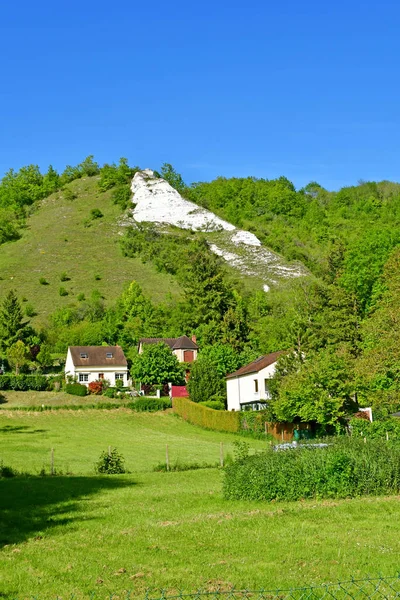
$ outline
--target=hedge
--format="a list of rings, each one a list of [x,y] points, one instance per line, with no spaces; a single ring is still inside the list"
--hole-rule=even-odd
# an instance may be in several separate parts
[[[66,393],[78,396],[86,396],[88,391],[86,387],[86,386],[83,385],[78,383],[72,383],[70,384],[66,384],[65,389]]]
[[[240,412],[233,412],[214,410],[205,406],[197,404],[185,398],[174,398],[172,404],[174,412],[190,423],[198,425],[208,429],[219,431],[223,431],[237,433],[240,428]]]
[[[43,375],[19,374],[21,375],[5,374],[0,376],[0,390],[29,391],[27,390],[44,391],[52,388],[52,380]]]
[[[303,445],[283,451],[275,451],[271,448],[262,453],[239,459],[225,469],[224,496],[230,499],[263,500],[282,500],[289,501],[307,498],[339,498],[356,497],[365,495],[398,494],[400,487],[400,444],[383,442],[379,440],[371,440],[366,443],[360,438],[341,438],[323,448],[310,445]]]
[[[371,422],[364,419],[354,418],[350,420],[350,425],[352,436],[357,436],[364,437],[368,439],[380,439],[385,440],[387,435],[390,440],[395,439],[400,441],[400,419],[391,417],[384,420]]]
[[[168,398],[139,398],[133,402],[128,403],[127,407],[137,412],[153,412],[165,410],[172,407],[171,400]]]

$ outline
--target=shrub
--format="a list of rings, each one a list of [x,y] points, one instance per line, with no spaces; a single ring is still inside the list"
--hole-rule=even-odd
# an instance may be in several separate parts
[[[1,461],[0,463],[0,478],[11,478],[16,476],[17,472],[11,467],[4,465]]]
[[[114,204],[119,205],[122,210],[126,210],[129,204],[132,197],[132,194],[129,183],[125,185],[121,185],[115,188],[112,193],[111,197]]]
[[[90,215],[92,219],[96,219],[104,217],[103,216],[103,214],[100,209],[96,208],[95,208],[90,211]]]
[[[46,278],[42,277],[39,278],[39,283],[42,285],[49,285],[49,283]]]
[[[42,391],[48,390],[51,383],[45,376],[36,374],[37,375],[23,374],[18,375],[12,374],[0,375],[0,390],[29,391],[27,390]]]
[[[66,393],[73,395],[82,396],[82,397],[87,395],[87,390],[86,386],[83,385],[78,383],[68,383],[70,384],[66,384],[65,389]]]
[[[101,276],[99,274],[95,274],[94,277],[95,280],[97,281],[101,280]]]
[[[388,418],[384,420],[371,422],[366,420],[363,418],[354,418],[350,420],[350,428],[353,436],[365,437],[368,439],[386,439],[386,435],[391,440],[393,439],[400,440],[400,419],[396,418]]]
[[[30,317],[34,317],[36,314],[36,312],[33,306],[33,305],[28,303],[25,307],[25,312],[26,316]]]
[[[124,387],[124,383],[123,380],[120,379],[115,381],[115,387],[119,390],[120,390]]]
[[[71,189],[72,188],[66,187],[63,191],[64,198],[68,201],[71,201],[77,198],[77,194]]]
[[[59,290],[59,295],[62,296],[67,296],[68,294],[68,292],[64,287],[60,287]]]
[[[60,281],[63,282],[69,281],[70,279],[67,274],[68,273],[64,272],[62,273],[61,273],[60,277]]]
[[[168,470],[166,463],[161,462],[156,465],[153,469],[153,471],[158,472],[165,472],[169,471],[173,472],[203,469],[214,468],[218,468],[220,463],[199,463],[195,462],[191,463],[185,463],[178,460],[171,464],[169,464]]]
[[[95,380],[97,381],[90,382],[88,386],[89,393],[92,394],[98,395],[102,394],[103,390],[104,384],[103,380]]]
[[[102,474],[121,474],[126,472],[124,462],[122,455],[118,452],[116,448],[110,448],[109,451],[102,452],[98,461],[95,466],[95,471]]]
[[[138,412],[153,412],[167,409],[172,407],[171,400],[166,398],[142,398],[137,398],[137,400],[128,404],[128,407]]]
[[[79,293],[77,296],[77,300],[80,301],[84,301],[85,299],[85,294],[83,293]]]
[[[224,494],[226,498],[253,500],[284,500],[289,501],[310,498],[334,497],[341,498],[371,495],[398,493],[400,484],[400,445],[384,443],[374,440],[364,444],[363,440],[342,438],[324,448],[304,444],[285,451],[275,452],[272,448],[262,453],[247,457],[240,457],[225,469]]]
[[[239,418],[240,412],[217,411],[193,402],[185,398],[173,398],[173,406],[174,412],[179,415],[185,420],[200,426],[218,431],[238,432],[240,424]]]
[[[110,387],[103,392],[103,396],[113,399],[117,396],[117,390],[114,388]]]
[[[214,410],[225,410],[225,405],[223,401],[219,400],[207,400],[209,401],[199,402],[200,405],[205,406]]]

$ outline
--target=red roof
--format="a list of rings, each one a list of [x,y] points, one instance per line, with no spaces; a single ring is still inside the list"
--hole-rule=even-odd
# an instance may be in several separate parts
[[[235,372],[226,376],[227,379],[243,376],[249,374],[258,372],[276,362],[280,356],[285,352],[283,351],[279,351],[263,356],[261,356],[251,363],[242,367]]]

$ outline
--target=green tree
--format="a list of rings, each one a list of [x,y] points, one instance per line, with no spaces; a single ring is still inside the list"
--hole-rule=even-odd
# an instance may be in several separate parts
[[[239,355],[231,346],[226,344],[217,343],[212,345],[201,347],[201,356],[200,363],[206,359],[214,365],[219,376],[223,378],[228,374],[237,370],[240,364],[240,359]]]
[[[18,340],[17,342],[8,348],[7,353],[7,358],[10,365],[15,368],[15,374],[18,375],[20,371],[20,368],[27,364],[28,360],[28,350],[22,341]]]
[[[42,344],[40,348],[40,350],[36,357],[36,361],[39,363],[42,368],[52,366],[53,362],[49,346],[46,344]]]
[[[198,359],[193,364],[187,386],[191,401],[196,402],[196,403],[210,400],[217,397],[219,399],[226,396],[224,377],[221,376],[215,363],[208,357],[203,357],[200,355]]]
[[[184,383],[184,368],[178,361],[177,357],[173,354],[168,346],[162,342],[158,344],[149,344],[144,346],[142,353],[137,355],[132,364],[131,371],[132,378],[137,382],[147,385],[161,385],[167,383],[179,385]]]
[[[161,168],[161,177],[167,181],[170,185],[180,193],[185,191],[186,186],[181,175],[175,171],[172,165],[168,163],[164,163]]]
[[[24,323],[22,309],[20,303],[14,290],[10,290],[3,302],[0,311],[0,345],[3,350],[8,348],[20,340],[24,339],[24,335],[27,330],[28,321]]]

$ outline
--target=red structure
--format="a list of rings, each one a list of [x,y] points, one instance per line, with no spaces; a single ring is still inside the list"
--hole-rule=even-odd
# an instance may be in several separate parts
[[[173,386],[175,385],[171,386],[171,398],[176,398],[189,397],[189,395],[186,386]]]

